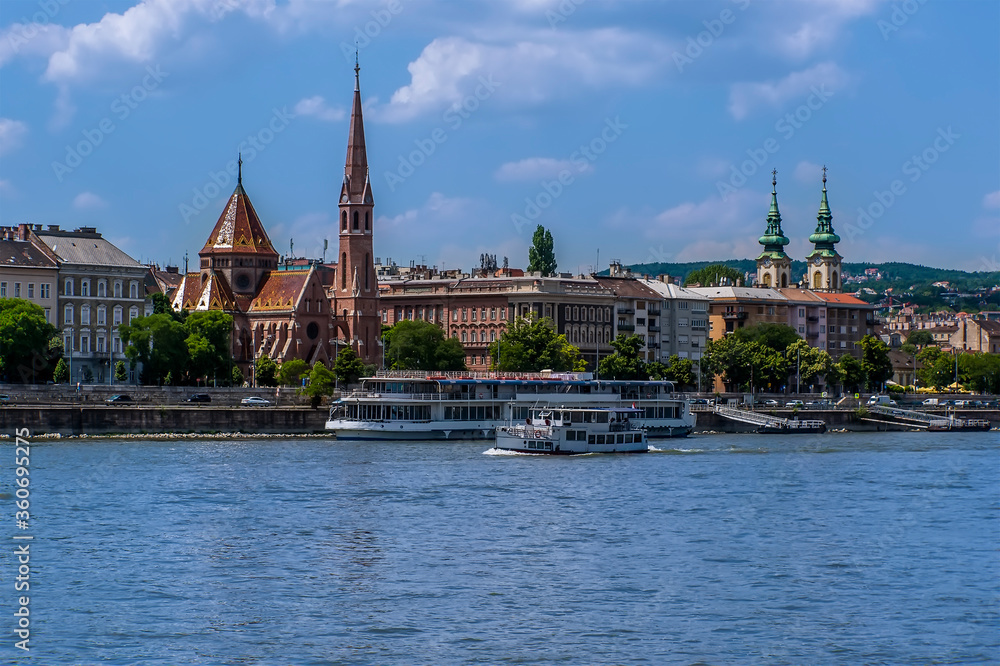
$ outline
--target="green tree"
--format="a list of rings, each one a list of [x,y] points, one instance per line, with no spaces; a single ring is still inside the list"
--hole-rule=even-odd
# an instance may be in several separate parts
[[[325,367],[322,363],[316,362],[309,373],[309,380],[306,386],[302,391],[311,398],[311,403],[314,408],[319,406],[323,396],[328,396],[334,394],[336,383],[336,377],[335,373]],[[349,349],[338,354],[338,359],[347,351],[354,351]]]
[[[176,321],[169,314],[161,314],[135,319],[129,324],[123,324],[118,328],[125,347],[125,354],[133,366],[142,363],[141,381],[146,384],[161,384],[169,371],[173,380],[187,370],[189,359],[189,353],[186,341],[188,334],[184,325]]]
[[[309,365],[303,359],[291,359],[280,365],[278,376],[278,380],[279,384],[289,386],[298,386],[301,382],[302,375],[308,374],[310,370]]]
[[[775,392],[787,381],[790,364],[782,353],[758,341],[748,342],[753,378],[753,386],[758,387],[766,387]]]
[[[170,301],[165,294],[158,292],[152,295],[151,299],[153,307],[153,314],[168,314],[173,315],[173,310]]]
[[[372,374],[372,369],[361,361],[357,356],[353,348],[349,347],[338,352],[332,371],[337,380],[345,384],[350,384],[357,383],[360,378]],[[317,369],[314,365],[314,371]]]
[[[861,363],[869,389],[875,389],[881,387],[883,383],[891,377],[893,373],[891,361],[888,354],[889,348],[881,339],[872,335],[865,335],[859,343],[862,349],[862,356]]]
[[[1000,393],[1000,355],[978,352],[961,354],[959,358],[960,378],[966,387],[978,393]]]
[[[754,326],[738,329],[731,335],[744,343],[758,342],[778,352],[783,354],[790,345],[801,338],[794,328],[785,324],[769,323],[761,323]]]
[[[551,276],[555,274],[557,267],[553,238],[550,232],[541,225],[538,225],[533,235],[532,244],[528,251],[529,264],[527,271],[532,272],[538,272],[543,276]]]
[[[703,286],[724,285],[722,284],[734,285],[741,284],[744,278],[744,274],[738,270],[724,264],[712,264],[699,269],[693,270],[686,275],[684,282],[685,286],[696,284]]]
[[[615,350],[612,354],[601,359],[599,365],[599,374],[602,379],[627,380],[644,380],[648,378],[644,360],[640,357],[640,351],[643,345],[642,339],[635,335],[619,334],[610,344]]]
[[[915,330],[910,333],[906,339],[906,343],[914,346],[921,347],[934,344],[934,340],[932,334],[926,330],[921,329],[919,330]]]
[[[925,387],[935,386],[932,375],[935,363],[942,353],[939,347],[933,346],[926,346],[916,354],[918,381]]]
[[[846,390],[852,392],[858,392],[865,381],[865,373],[863,368],[861,362],[849,354],[844,354],[837,363],[837,369],[839,373],[841,382]]]
[[[0,374],[6,381],[24,383],[48,381],[61,355],[61,345],[54,346],[49,343],[57,333],[57,329],[46,320],[43,308],[26,300],[17,298],[0,298]]]
[[[228,376],[231,362],[230,342],[233,328],[233,316],[215,310],[194,312],[185,318],[183,325],[188,334],[185,342],[188,348],[189,358],[188,372],[190,381],[200,377],[211,378]]]
[[[499,338],[490,345],[489,352],[497,370],[508,372],[536,372],[546,369],[557,371],[581,371],[586,367],[578,348],[568,342],[565,336],[556,333],[551,319],[529,316],[512,321]]]
[[[385,347],[384,351],[387,366],[393,369],[408,370],[466,370],[465,352],[458,338],[445,338],[443,330],[438,325],[420,320],[402,320],[384,332]]]
[[[831,356],[824,350],[809,346],[806,341],[799,339],[790,344],[785,351],[785,357],[789,362],[790,382],[800,382],[802,386],[809,386],[817,383],[818,378],[828,376],[834,368],[834,362]],[[827,378],[827,384],[836,383]],[[798,368],[798,377],[794,374]]]
[[[728,335],[718,340],[709,340],[705,353],[702,358],[702,367],[708,374],[721,376],[723,382],[730,385],[736,390],[749,384],[752,378],[751,351],[748,344],[740,340],[733,335]]]
[[[671,381],[681,386],[693,386],[696,380],[696,376],[693,370],[694,366],[690,359],[683,359],[675,354],[668,359],[668,365],[658,361],[651,361],[646,364],[646,370],[650,379]]]
[[[243,373],[241,369],[237,366],[233,365],[231,372],[231,382],[233,386],[241,386],[245,383],[245,378]]]
[[[70,378],[69,369],[67,364],[64,359],[60,358],[57,363],[53,375],[53,381],[58,384],[68,382]]]
[[[124,361],[120,360],[115,364],[114,375],[114,380],[119,382],[123,382],[127,380],[128,376],[126,367]]]
[[[256,386],[277,386],[277,377],[278,367],[274,360],[267,356],[262,356],[257,359],[255,363],[255,382]]]

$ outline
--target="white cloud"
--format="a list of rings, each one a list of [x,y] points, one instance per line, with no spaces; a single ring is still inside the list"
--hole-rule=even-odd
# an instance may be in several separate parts
[[[334,122],[342,120],[346,115],[345,109],[338,107],[329,107],[323,97],[318,95],[311,97],[302,99],[295,105],[294,110],[296,115],[310,116],[326,122]]]
[[[24,138],[28,132],[28,126],[24,122],[6,118],[0,118],[0,155],[6,154],[15,150],[22,144]]]
[[[99,196],[90,192],[82,192],[74,198],[73,204],[75,208],[82,210],[88,210],[101,209],[107,207],[107,203]]]
[[[47,57],[56,51],[66,47],[71,30],[55,23],[42,24],[34,23],[15,23],[5,30],[0,31],[0,67],[19,56],[40,56]]]
[[[821,181],[822,177],[822,166],[806,161],[801,161],[796,166],[794,172],[794,178],[799,182],[805,184],[814,184]]]
[[[578,95],[581,89],[640,84],[654,77],[668,61],[667,45],[650,37],[616,28],[585,31],[523,31],[515,34],[496,34],[474,41],[461,37],[438,38],[425,47],[419,57],[408,65],[412,81],[394,92],[388,105],[381,110],[383,118],[390,121],[404,121],[430,111],[440,113],[446,109],[458,110],[465,101],[467,111],[484,104],[495,92],[508,104],[520,105],[540,103],[556,97]]]
[[[1000,208],[1000,190],[993,192],[988,194],[984,196],[983,200],[983,204],[984,208]]]
[[[506,182],[515,181],[535,181],[547,178],[558,178],[562,172],[568,172],[574,176],[593,172],[593,165],[589,162],[575,162],[571,160],[540,157],[533,157],[514,162],[505,163],[498,168],[494,175],[497,180]]]
[[[765,82],[743,82],[732,84],[730,92],[729,111],[734,118],[741,120],[758,106],[779,107],[790,100],[799,100],[803,102],[811,95],[826,97],[839,91],[850,82],[850,76],[836,64],[831,62],[825,62],[805,70],[791,73],[781,80]]]
[[[880,6],[887,6],[879,0],[799,0],[793,3],[773,3],[769,7],[779,14],[774,22],[769,22],[774,31],[769,39],[758,39],[758,42],[776,46],[779,51],[786,55],[799,60],[806,58],[821,50],[837,43],[842,39],[842,27],[851,21],[874,12]]]

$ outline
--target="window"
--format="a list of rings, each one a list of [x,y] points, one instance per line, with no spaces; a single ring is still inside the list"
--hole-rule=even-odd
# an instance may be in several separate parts
[[[73,305],[69,304],[64,307],[64,324],[73,324],[73,318],[74,312]]]
[[[90,297],[90,281],[85,279],[81,281],[81,296],[86,297]]]
[[[646,322],[645,318],[636,317],[636,325],[639,326],[645,326]]]
[[[684,301],[680,301],[679,303],[678,301],[678,309],[680,309],[684,310],[689,309],[689,303]]]
[[[346,233],[348,225],[347,218],[347,212],[343,210],[342,215],[342,231]]]
[[[496,333],[495,331],[491,331],[490,334],[490,342],[494,342],[496,339]]]
[[[130,325],[134,319],[138,318],[138,309],[136,306],[132,306],[129,311],[129,321]]]
[[[21,296],[21,283],[19,282],[15,282],[14,285],[14,297],[16,298],[20,298]]]
[[[41,283],[40,286],[40,299],[49,299],[51,296],[50,287],[51,285],[47,283]]]
[[[359,215],[358,211],[354,211],[353,216],[353,231],[359,231]]]
[[[472,321],[476,321],[477,319],[477,312],[476,308],[472,308],[471,311],[471,317]]]
[[[677,323],[678,327],[687,327],[688,325],[688,319],[686,318],[679,318]]]
[[[116,281],[114,284],[114,298],[122,298],[122,285],[121,281]]]
[[[805,332],[805,326],[799,324],[798,331],[800,334],[804,334]]]
[[[68,353],[73,351],[73,338],[72,331],[64,336],[64,351]]]
[[[803,308],[799,308],[798,311],[798,315],[800,318],[805,316],[805,309]]]
[[[828,329],[828,333],[835,333],[836,329],[836,326],[834,325],[830,325],[826,328]]]
[[[456,309],[457,310],[452,310],[452,321],[458,321],[458,310]]]
[[[681,344],[688,344],[689,340],[688,336],[686,335],[679,335],[678,338],[678,343]]]
[[[120,325],[122,322],[123,309],[122,306],[115,306],[113,312],[113,325],[116,326]]]
[[[97,326],[104,326],[106,323],[106,307],[103,305],[97,307]]]
[[[67,278],[64,282],[64,296],[74,296],[73,282],[71,278]]]
[[[27,298],[29,299],[33,299],[34,297],[34,283],[29,283],[27,286]]]
[[[468,342],[467,341],[467,332],[463,331],[461,334],[461,341],[464,343]]]
[[[481,321],[486,321],[486,308],[482,306],[480,316]]]
[[[492,307],[490,311],[490,319],[491,321],[496,320],[496,307]]]
[[[113,338],[112,348],[114,353],[121,353],[122,349],[122,342],[120,338]]]
[[[49,323],[51,323],[51,309],[49,308],[45,308],[44,311],[45,321]]]
[[[90,326],[90,309],[89,305],[83,305],[80,310],[81,314],[81,325],[86,326]]]
[[[96,343],[95,352],[102,353],[106,351],[105,342],[105,337],[99,333],[96,339]]]
[[[7,295],[7,282],[0,282],[0,297],[6,297]]]
[[[80,351],[85,354],[90,353],[90,340],[89,335],[81,335],[80,340]]]
[[[462,321],[468,321],[468,309],[466,308],[462,308]]]
[[[97,295],[100,299],[106,297],[107,293],[106,282],[103,280],[99,280],[97,286]]]
[[[129,294],[130,294],[129,298],[134,299],[138,298],[138,283],[133,280],[130,284]]]

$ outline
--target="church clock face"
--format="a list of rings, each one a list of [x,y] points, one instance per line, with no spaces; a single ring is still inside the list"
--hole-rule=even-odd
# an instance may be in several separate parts
[[[817,267],[818,266],[821,264],[821,258],[818,256],[814,258],[814,263]]]
[[[236,285],[238,289],[242,290],[246,290],[250,285],[250,279],[248,275],[244,274],[239,274],[236,278]]]
[[[770,258],[766,258],[763,264],[765,268],[770,268],[772,264]]]

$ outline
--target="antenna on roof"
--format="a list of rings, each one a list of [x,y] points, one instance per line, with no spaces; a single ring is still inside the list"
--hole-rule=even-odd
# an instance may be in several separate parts
[[[188,272],[188,254],[189,253],[185,252],[184,257],[184,271],[186,275]]]

